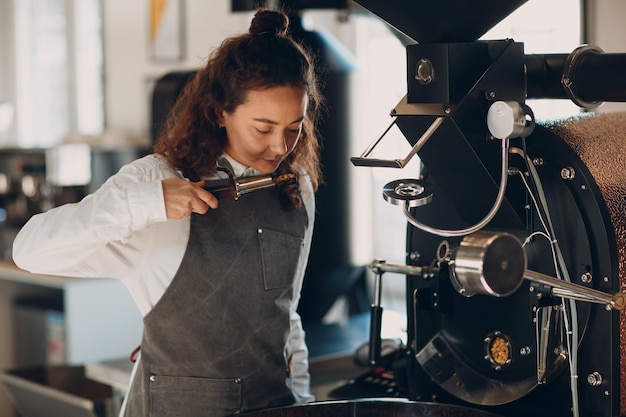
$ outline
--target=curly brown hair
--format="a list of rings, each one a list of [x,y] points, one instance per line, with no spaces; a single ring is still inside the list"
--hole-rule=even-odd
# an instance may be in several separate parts
[[[248,33],[228,38],[212,52],[206,64],[187,83],[173,107],[154,147],[154,152],[165,156],[171,165],[180,171],[188,180],[197,181],[215,172],[217,159],[223,154],[227,138],[225,131],[218,124],[218,115],[223,111],[231,113],[240,105],[246,102],[248,91],[284,86],[302,88],[308,95],[308,105],[300,137],[294,149],[277,170],[277,174],[289,172],[309,176],[316,191],[321,179],[317,123],[323,102],[318,84],[313,56],[307,48],[293,40],[288,33],[288,17],[282,11],[259,9],[252,20]],[[299,187],[293,185],[285,191],[293,206],[300,206]]]

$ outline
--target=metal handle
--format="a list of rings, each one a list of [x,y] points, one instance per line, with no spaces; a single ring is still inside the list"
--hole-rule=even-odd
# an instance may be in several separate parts
[[[405,158],[389,160],[372,158],[368,158],[369,155],[397,121],[397,116],[396,116],[382,134],[369,145],[360,157],[351,157],[350,160],[356,166],[382,167],[403,168],[423,146],[434,133],[444,120],[444,116],[437,117],[412,148]]]
[[[371,308],[370,336],[369,345],[369,361],[371,365],[376,365],[380,361],[381,351],[381,336],[382,318],[383,308],[380,306],[372,305]]]
[[[562,280],[530,270],[526,270],[524,274],[525,278],[531,281],[547,285],[552,287],[551,294],[557,296],[601,304],[605,304],[609,308],[621,311],[626,307],[626,294],[619,292],[613,295],[592,289],[570,282]]]
[[[229,178],[206,181],[203,188],[213,194],[218,200],[224,198],[232,198],[236,200],[242,195],[256,191],[276,186],[289,184],[297,182],[297,175],[292,173],[288,173],[280,175],[264,175],[239,178],[234,178],[230,172],[226,171],[229,174]]]

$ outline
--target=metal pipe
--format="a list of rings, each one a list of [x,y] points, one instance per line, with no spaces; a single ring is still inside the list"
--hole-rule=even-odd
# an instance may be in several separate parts
[[[599,48],[585,45],[578,48],[569,54],[533,54],[524,56],[527,85],[527,98],[572,99],[577,105],[595,105],[604,101],[613,102],[626,102],[626,78],[623,73],[626,68],[626,53],[605,53]]]
[[[408,275],[421,275],[423,271],[423,268],[418,266],[404,265],[388,263],[383,260],[374,260],[370,263],[369,268],[376,274],[381,274],[385,272],[390,272],[403,274]]]
[[[607,308],[611,308],[622,311],[626,306],[626,294],[619,292],[613,295],[585,287],[571,282],[565,281],[534,271],[526,270],[524,278],[531,281],[547,285],[552,287],[551,294],[558,296],[562,296],[601,304],[605,304]]]
[[[280,175],[264,175],[238,178],[234,178],[229,174],[229,179],[222,179],[207,181],[205,183],[204,189],[214,194],[216,198],[220,199],[225,198],[232,198],[236,200],[242,195],[256,191],[276,186],[297,182],[297,174],[288,173]]]

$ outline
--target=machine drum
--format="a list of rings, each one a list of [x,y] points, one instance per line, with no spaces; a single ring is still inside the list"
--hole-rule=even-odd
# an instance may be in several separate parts
[[[571,366],[574,357],[580,415],[591,415],[591,410],[601,410],[600,417],[626,415],[626,320],[622,314],[605,306],[556,294],[549,283],[534,283],[531,271],[608,294],[614,294],[626,288],[626,134],[626,112],[580,116],[538,124],[532,135],[522,140],[512,140],[509,161],[512,169],[507,188],[508,200],[525,224],[521,229],[513,217],[492,222],[484,229],[466,236],[456,246],[450,244],[450,257],[443,256],[439,238],[416,228],[408,230],[407,253],[421,253],[425,263],[434,258],[441,262],[450,259],[449,266],[434,289],[426,290],[419,279],[409,280],[410,307],[409,340],[414,340],[416,365],[410,399],[445,398],[447,402],[480,406],[508,417],[534,415],[538,417],[571,416],[572,401]],[[438,218],[459,219],[458,211],[477,210],[469,204],[461,208],[433,200],[431,204],[413,209],[413,216],[423,223],[432,223]],[[435,184],[442,182],[434,176],[426,179]],[[448,196],[458,191],[446,189]]]
[[[501,417],[500,415],[489,412],[477,410],[459,406],[398,400],[365,399],[352,401],[329,401],[279,408],[269,409],[240,414],[241,416],[252,417]]]

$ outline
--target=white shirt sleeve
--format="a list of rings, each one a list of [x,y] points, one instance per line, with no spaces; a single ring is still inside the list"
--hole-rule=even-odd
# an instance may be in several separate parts
[[[296,402],[302,404],[314,401],[315,397],[310,393],[309,352],[305,340],[305,335],[299,315],[295,315],[292,315],[292,330],[291,334],[292,338],[292,346],[293,348],[291,360],[291,372],[293,376],[293,390],[296,394]]]
[[[309,178],[305,177],[300,182],[302,193],[303,202],[307,213],[309,224],[305,236],[305,247],[301,262],[298,266],[298,274],[294,283],[294,289],[298,292],[294,296],[295,301],[292,307],[291,316],[291,346],[292,350],[291,369],[293,385],[293,389],[296,394],[296,401],[299,403],[306,403],[316,400],[310,391],[309,354],[305,339],[305,333],[303,329],[301,319],[296,310],[297,308],[311,244],[314,222],[315,204],[314,193]]]
[[[90,276],[89,268],[81,267],[81,261],[111,242],[123,242],[135,232],[152,223],[166,221],[166,216],[161,181],[163,177],[176,175],[175,171],[163,169],[164,160],[152,154],[123,167],[119,172],[110,178],[95,192],[77,203],[63,205],[32,217],[20,231],[14,242],[13,249],[13,259],[17,266],[34,273],[55,274],[69,276]]]

